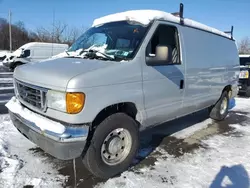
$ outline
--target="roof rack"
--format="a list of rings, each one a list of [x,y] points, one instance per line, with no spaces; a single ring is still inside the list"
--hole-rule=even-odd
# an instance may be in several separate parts
[[[183,3],[180,3],[180,5],[179,12],[170,13],[175,16],[180,17],[180,24],[183,25],[184,25],[184,21],[183,12],[184,7]]]
[[[225,31],[223,32],[231,35],[231,39],[233,39],[233,32],[234,26],[231,26],[231,31]]]

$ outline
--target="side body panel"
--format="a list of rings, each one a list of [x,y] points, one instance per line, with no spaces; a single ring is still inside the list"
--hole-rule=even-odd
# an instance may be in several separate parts
[[[182,32],[184,45],[185,49],[186,69],[186,83],[184,101],[184,108],[191,110],[199,110],[212,105],[218,100],[225,86],[230,85],[237,86],[237,79],[236,70],[234,67],[239,63],[238,56],[236,46],[234,41],[225,38],[211,33],[188,27],[182,27]]]
[[[50,43],[46,44],[42,44],[36,43],[35,44],[31,44],[27,49],[29,49],[31,52],[30,56],[26,58],[23,58],[23,63],[33,62],[37,62],[42,60],[47,59],[53,56],[63,52],[67,49],[67,45],[55,44]]]

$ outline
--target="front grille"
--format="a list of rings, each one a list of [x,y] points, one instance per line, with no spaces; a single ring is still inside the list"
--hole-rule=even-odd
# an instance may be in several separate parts
[[[37,87],[15,80],[15,85],[16,93],[17,97],[21,99],[21,101],[22,101],[31,105],[36,108],[40,110],[44,110],[45,109],[46,93],[46,89]]]

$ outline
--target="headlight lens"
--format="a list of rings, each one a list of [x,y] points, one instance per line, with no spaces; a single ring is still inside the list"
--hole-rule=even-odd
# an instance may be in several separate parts
[[[49,90],[47,94],[47,104],[49,108],[50,108],[64,112],[66,112],[69,114],[76,114],[80,112],[83,109],[85,101],[85,95],[84,93],[70,92],[68,93],[55,91]]]
[[[62,92],[55,91],[51,90],[50,89],[47,93],[47,106],[50,108],[64,112],[66,112],[66,93]]]
[[[83,93],[67,93],[66,96],[66,103],[67,113],[72,114],[76,114],[78,113],[83,109],[85,101],[85,94]]]
[[[240,79],[244,78],[248,78],[249,76],[249,72],[246,70],[247,71],[243,70],[245,71],[240,71],[239,78],[242,78]]]

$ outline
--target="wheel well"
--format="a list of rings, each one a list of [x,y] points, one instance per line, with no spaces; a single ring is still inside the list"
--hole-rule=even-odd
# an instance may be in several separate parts
[[[84,156],[90,144],[96,127],[106,118],[111,115],[115,113],[121,112],[125,113],[131,117],[135,120],[136,118],[137,113],[137,109],[134,103],[128,102],[123,102],[125,103],[120,103],[111,105],[105,108],[101,111],[98,114],[95,118],[91,125],[87,140],[87,142],[84,149],[82,153],[82,157]],[[139,122],[138,125],[139,127]]]
[[[128,102],[124,102],[126,103],[120,103],[111,105],[105,108],[100,112],[99,113],[96,117],[94,121],[92,122],[92,126],[95,127],[100,123],[107,117],[115,113],[121,112],[125,113],[134,119],[136,119],[137,111],[137,109],[134,103]]]
[[[24,63],[20,61],[15,62],[16,65],[23,65]]]
[[[222,92],[223,93],[225,91],[227,91],[230,99],[232,94],[231,91],[232,93],[231,85],[227,85],[226,88],[225,86]]]

